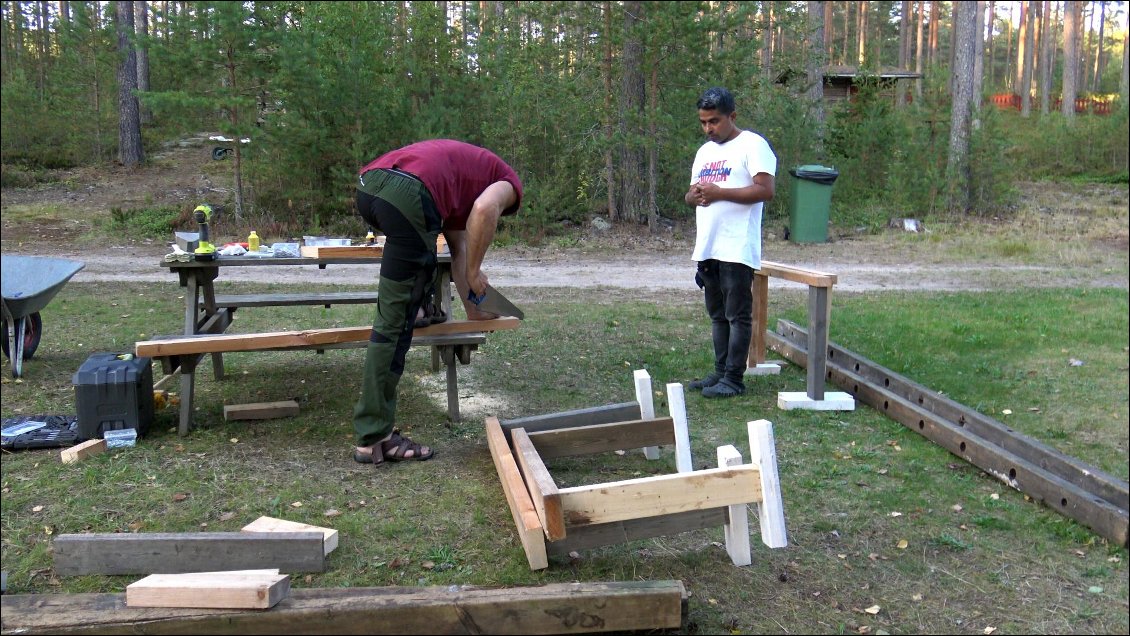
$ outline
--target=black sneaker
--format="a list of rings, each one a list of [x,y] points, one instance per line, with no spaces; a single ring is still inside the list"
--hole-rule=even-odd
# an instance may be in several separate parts
[[[704,378],[694,380],[689,383],[689,387],[693,390],[701,391],[708,387],[714,386],[716,384],[723,378],[722,374],[716,372],[712,372]]]
[[[745,386],[739,383],[735,383],[729,379],[723,378],[716,383],[703,389],[702,393],[703,397],[710,398],[734,397],[744,394],[745,390]]]

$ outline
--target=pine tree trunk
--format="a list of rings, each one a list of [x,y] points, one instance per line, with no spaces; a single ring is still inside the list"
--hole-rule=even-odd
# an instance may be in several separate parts
[[[134,2],[135,6],[136,32],[142,39],[142,45],[137,51],[138,91],[147,93],[150,89],[150,76],[148,50],[145,40],[149,34],[148,6],[146,0],[138,0]],[[152,122],[152,113],[148,107],[140,106],[140,122],[143,126]]]
[[[646,198],[643,175],[644,163],[640,140],[643,132],[640,128],[645,98],[640,20],[643,4],[637,0],[624,2],[624,26],[623,71],[620,109],[622,137],[619,172],[621,188],[618,220],[636,223],[646,222]]]
[[[1102,65],[1101,63],[1104,38],[1105,16],[1106,2],[1098,2],[1100,13],[1094,64],[1093,81],[1091,88],[1091,93],[1098,93],[1101,82]]]
[[[973,117],[973,130],[980,129],[980,121],[979,116],[983,92],[984,48],[983,34],[984,30],[984,20],[985,0],[976,0],[975,17],[973,83],[972,95],[974,116]]]
[[[1020,81],[1021,113],[1024,118],[1031,115],[1031,90],[1035,53],[1034,36],[1039,13],[1033,11],[1033,1],[1029,0],[1025,4],[1025,31],[1022,36],[1023,42],[1023,63]]]
[[[857,64],[861,67],[866,65],[867,20],[868,4],[867,0],[860,0],[857,4]]]
[[[808,24],[808,49],[806,57],[807,79],[808,84],[807,97],[813,117],[814,126],[812,132],[814,139],[814,150],[818,156],[823,156],[824,150],[823,142],[825,121],[823,90],[824,61],[822,53],[824,40],[825,16],[821,2],[810,0],[807,2]]]
[[[140,165],[143,160],[138,102],[135,95],[137,75],[137,64],[136,53],[129,40],[134,28],[134,18],[132,4],[126,0],[116,3],[116,22],[119,58],[117,76],[118,85],[119,153],[119,160],[126,168],[134,168]]]
[[[648,166],[647,189],[647,223],[649,230],[653,233],[658,232],[658,181],[659,177],[658,168],[659,159],[658,155],[659,139],[658,121],[659,117],[659,62],[658,55],[652,55],[648,92],[648,129],[647,144]],[[649,48],[658,50],[657,46],[653,45]]]
[[[607,188],[607,212],[610,221],[618,218],[617,193],[612,144],[614,132],[613,122],[614,102],[612,72],[612,30],[611,17],[612,13],[611,2],[606,0],[603,5],[604,31],[603,35],[604,45],[604,54],[602,66],[602,72],[604,87],[604,129],[606,145],[604,154],[605,164],[605,176]]]
[[[916,37],[915,60],[915,72],[921,76],[924,70],[924,28],[925,0],[919,0],[917,4]],[[920,101],[923,94],[923,88],[924,78],[920,77],[915,79],[915,98]]]
[[[973,79],[974,50],[976,38],[975,4],[971,2],[960,2],[955,5],[956,13],[954,28],[955,42],[953,76],[954,91],[952,97],[951,126],[947,172],[948,195],[947,204],[950,211],[968,214],[971,204],[972,183],[969,151]]]
[[[833,49],[834,45],[834,3],[830,1],[822,2],[823,17],[823,21],[825,25],[825,30],[823,42],[824,52],[824,64],[832,64],[834,59]]]
[[[910,45],[911,10],[912,0],[902,0],[901,4],[899,26],[898,70],[902,71],[906,69],[909,63]],[[896,106],[901,107],[907,103],[907,80],[901,79],[897,81],[898,86]]]
[[[1079,72],[1079,45],[1081,25],[1081,0],[1064,0],[1064,50],[1061,113],[1070,121],[1075,117],[1074,103],[1077,93],[1077,84]]]
[[[940,12],[937,0],[931,0],[929,31],[928,35],[929,39],[928,49],[929,49],[927,66],[932,69],[936,63],[938,44],[938,23]]]
[[[1029,2],[1019,2],[1020,16],[1018,32],[1016,60],[1016,69],[1014,81],[1014,91],[1020,98],[1022,116],[1027,116],[1030,111],[1030,100],[1025,97],[1027,90],[1027,81],[1030,81],[1027,63],[1028,59],[1027,52],[1031,47],[1030,30],[1028,26],[1030,11],[1028,7]]]
[[[772,62],[773,52],[772,48],[774,23],[773,8],[772,2],[762,3],[763,26],[761,56],[761,65],[763,74],[766,78],[770,78],[772,73]]]
[[[227,109],[234,137],[233,171],[235,219],[242,219],[244,211],[242,185],[242,142],[238,133],[240,121],[238,107],[233,104]],[[232,94],[238,94],[238,88],[236,70],[235,51],[229,46],[226,51],[226,66],[228,73],[228,81]]]
[[[1120,92],[1122,103],[1127,103],[1128,99],[1128,88],[1130,88],[1130,33],[1124,31],[1123,48],[1123,54],[1122,69],[1120,81]]]
[[[1040,59],[1039,66],[1039,79],[1040,113],[1046,116],[1050,111],[1050,99],[1052,79],[1051,53],[1055,40],[1055,35],[1050,26],[1050,0],[1043,0],[1041,8],[1041,20],[1039,53]]]
[[[989,0],[986,18],[989,27],[987,30],[987,46],[988,56],[985,65],[985,75],[987,78],[990,90],[995,92],[996,88],[995,82],[994,61],[994,42],[995,4],[995,0]]]

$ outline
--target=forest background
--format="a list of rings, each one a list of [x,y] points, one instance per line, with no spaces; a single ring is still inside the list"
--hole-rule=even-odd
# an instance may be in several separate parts
[[[385,151],[425,138],[454,137],[491,148],[514,166],[527,184],[524,214],[505,223],[502,235],[535,243],[601,216],[617,224],[658,228],[691,218],[693,211],[682,204],[691,157],[703,140],[693,104],[707,86],[728,86],[737,96],[739,125],[765,135],[779,156],[777,199],[768,207],[769,218],[787,216],[792,196],[788,168],[817,162],[839,170],[833,206],[836,223],[857,229],[880,228],[891,218],[940,214],[990,217],[1010,212],[1014,181],[1070,178],[1127,182],[1127,36],[1125,2],[840,2],[455,2],[2,2],[3,178],[5,186],[31,185],[54,169],[116,161],[127,167],[142,165],[159,145],[205,129],[250,142],[232,147],[233,190],[225,201],[238,221],[267,234],[284,236],[356,225],[351,196],[357,167]],[[834,70],[856,74],[852,100],[827,100],[821,78]],[[163,225],[190,227],[189,209],[165,208],[129,211]],[[882,80],[893,72],[919,79]]]

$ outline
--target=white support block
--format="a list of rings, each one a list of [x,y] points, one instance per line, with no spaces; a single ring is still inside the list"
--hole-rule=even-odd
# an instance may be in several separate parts
[[[641,413],[641,419],[654,419],[655,415],[651,379],[649,373],[645,370],[634,370],[634,377],[637,401],[640,407]],[[644,457],[650,460],[654,460],[659,458],[659,449],[657,446],[643,447]]]
[[[755,366],[747,367],[743,375],[750,376],[773,375],[779,375],[781,371],[782,363],[773,361],[775,362],[760,363]]]
[[[751,564],[752,560],[747,509],[747,504],[728,505],[728,521],[724,525],[724,536],[727,552],[735,566],[746,566]],[[732,445],[717,447],[718,468],[724,468],[742,465],[742,458],[740,452]]]
[[[778,407],[783,410],[791,410],[796,409],[826,411],[855,411],[855,400],[851,395],[845,392],[825,392],[823,400],[814,400],[804,392],[778,392]]]
[[[762,500],[758,505],[762,541],[770,548],[783,548],[787,546],[787,537],[773,431],[771,422],[763,419],[747,423],[751,454],[751,462],[760,467],[762,487]]]
[[[670,415],[673,421],[676,451],[676,465],[678,473],[693,472],[693,465],[689,435],[689,423],[687,417],[683,387],[681,383],[668,383],[666,387],[668,396]]]

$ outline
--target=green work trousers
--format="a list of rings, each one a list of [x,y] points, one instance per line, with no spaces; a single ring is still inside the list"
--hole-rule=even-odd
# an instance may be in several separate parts
[[[404,370],[406,354],[410,346],[416,315],[425,298],[434,288],[437,260],[435,243],[443,223],[424,184],[406,173],[378,169],[363,173],[357,192],[357,211],[367,223],[385,234],[375,316],[366,352],[360,398],[354,409],[353,421],[357,446],[370,446],[389,435],[396,425],[398,385]]]

